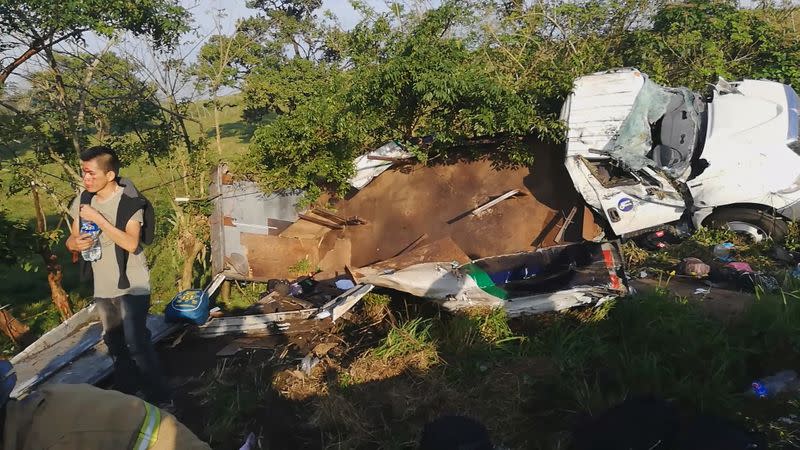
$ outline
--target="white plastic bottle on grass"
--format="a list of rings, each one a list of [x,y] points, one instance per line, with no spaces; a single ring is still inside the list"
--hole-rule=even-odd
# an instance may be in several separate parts
[[[800,387],[800,381],[797,374],[794,370],[783,370],[774,375],[752,382],[752,391],[755,396],[761,398],[772,397],[782,392],[796,390]]]

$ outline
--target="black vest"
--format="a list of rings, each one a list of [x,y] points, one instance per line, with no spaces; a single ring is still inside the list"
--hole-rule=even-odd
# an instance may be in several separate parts
[[[117,182],[123,189],[114,224],[117,228],[124,230],[128,222],[136,211],[143,210],[143,222],[140,243],[147,245],[153,242],[155,227],[155,214],[151,203],[137,191],[130,180],[121,177]],[[131,285],[127,276],[127,264],[129,252],[115,244],[115,254],[118,265],[120,276],[118,283],[118,289],[127,289]],[[80,280],[85,281],[93,280],[92,264],[80,258],[79,263]],[[80,204],[90,204],[94,194],[85,190],[80,196]],[[82,221],[78,216],[78,220]]]

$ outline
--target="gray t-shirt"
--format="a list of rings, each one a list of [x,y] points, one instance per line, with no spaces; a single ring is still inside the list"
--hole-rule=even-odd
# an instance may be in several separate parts
[[[115,243],[101,231],[99,238],[102,249],[102,255],[100,259],[91,263],[93,272],[94,286],[94,298],[112,298],[124,295],[150,295],[150,281],[146,258],[141,245],[137,249],[134,253],[130,253],[127,263],[127,275],[130,282],[130,287],[126,289],[118,289],[119,275],[119,268],[115,252]],[[91,205],[112,224],[116,223],[117,212],[123,191],[123,187],[118,187],[113,196],[105,201],[100,201],[95,195],[91,201]],[[71,207],[71,213],[74,220],[78,218],[80,199],[80,194],[74,201]],[[144,213],[140,210],[132,215],[131,220],[136,220],[142,223]]]

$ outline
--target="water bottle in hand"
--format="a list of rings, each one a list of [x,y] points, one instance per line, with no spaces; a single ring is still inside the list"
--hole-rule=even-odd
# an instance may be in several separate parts
[[[797,389],[799,384],[797,373],[793,370],[783,370],[771,376],[752,382],[752,391],[758,398],[772,397],[782,392]]]
[[[100,229],[96,223],[85,221],[81,223],[80,232],[83,235],[89,235],[92,239],[92,246],[89,248],[81,252],[82,256],[84,260],[90,262],[99,260],[101,258],[102,254],[101,244],[99,239]]]

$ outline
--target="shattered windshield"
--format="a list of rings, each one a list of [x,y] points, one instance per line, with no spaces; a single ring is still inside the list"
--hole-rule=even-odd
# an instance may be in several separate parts
[[[690,165],[692,154],[700,137],[701,127],[700,115],[704,110],[705,105],[695,94],[686,88],[665,88],[646,78],[642,89],[637,96],[630,113],[622,123],[617,138],[609,143],[609,155],[627,169],[637,171],[649,166],[660,169],[671,176],[680,177]]]

